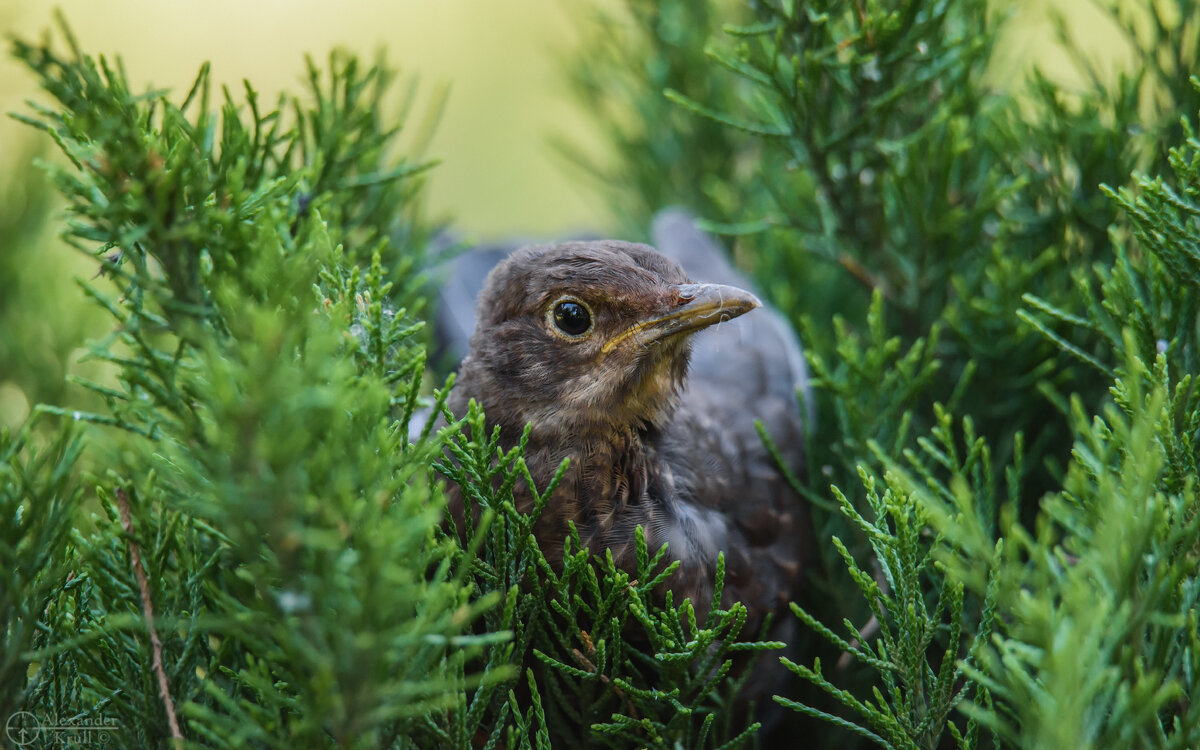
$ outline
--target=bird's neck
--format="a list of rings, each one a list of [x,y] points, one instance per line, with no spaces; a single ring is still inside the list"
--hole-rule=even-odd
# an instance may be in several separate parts
[[[608,485],[611,481],[630,494],[623,499],[627,502],[639,502],[647,488],[645,478],[648,474],[653,475],[658,456],[657,447],[661,432],[655,427],[611,426],[594,430],[583,430],[573,433],[539,433],[535,425],[527,454],[532,450],[554,459],[545,463],[553,471],[564,456],[570,459],[569,474],[574,476],[587,491],[604,490],[591,485]],[[549,476],[538,481],[549,481]]]
[[[656,425],[614,426],[608,424],[578,425],[574,429],[560,430],[539,430],[536,424],[532,428],[530,439],[531,444],[550,449],[558,449],[566,455],[581,452],[595,456],[597,461],[607,456],[613,457],[620,455],[643,452],[656,446],[662,432]]]

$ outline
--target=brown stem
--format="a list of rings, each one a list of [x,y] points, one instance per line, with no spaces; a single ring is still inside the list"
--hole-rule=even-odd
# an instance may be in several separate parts
[[[139,546],[134,539],[129,497],[119,486],[115,490],[122,526],[128,537],[127,541],[134,571],[140,593],[143,611],[152,647],[152,667],[157,677],[160,696],[164,704],[172,737],[177,748],[182,748],[184,738],[179,727],[162,659],[162,643],[158,635],[154,622],[154,614],[150,593]]]
[[[858,632],[858,637],[849,642],[851,649],[856,649],[861,644],[878,632],[880,624],[876,616],[872,614],[869,620]],[[874,560],[874,573],[873,578],[879,587],[882,594],[886,595],[890,588],[881,568],[877,560]],[[843,670],[849,666],[853,658],[852,651],[848,651],[842,653],[837,663],[838,669]]]

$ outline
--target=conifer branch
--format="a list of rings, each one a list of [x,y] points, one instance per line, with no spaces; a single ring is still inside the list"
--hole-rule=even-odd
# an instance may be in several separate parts
[[[0,408],[14,383],[31,407],[27,427],[0,434],[0,664],[0,712],[113,718],[127,747],[181,745],[180,713],[196,747],[546,748],[727,747],[748,743],[760,725],[728,709],[750,674],[734,665],[782,643],[740,640],[746,607],[730,600],[702,612],[657,591],[679,565],[635,534],[636,572],[569,537],[561,568],[546,561],[533,529],[554,485],[534,488],[520,447],[503,452],[477,408],[465,420],[439,419],[451,381],[426,399],[424,346],[416,336],[430,226],[417,211],[427,161],[417,148],[394,160],[395,121],[382,105],[389,72],[336,53],[323,73],[310,63],[307,93],[271,106],[247,83],[243,100],[212,101],[207,65],[177,107],[170,92],[136,93],[119,60],[87,57],[65,27],[66,51],[13,40],[52,102],[19,116],[68,158],[45,164],[71,209],[68,240],[104,267],[81,294],[25,255],[50,204],[36,176],[14,171],[0,190]],[[1038,71],[1013,96],[992,73],[1001,2],[621,0],[630,12],[611,19],[576,60],[573,76],[594,118],[606,123],[618,158],[603,169],[625,237],[644,236],[657,209],[679,203],[702,215],[789,319],[802,322],[823,422],[807,436],[809,475],[788,478],[813,504],[811,600],[797,601],[790,684],[769,705],[823,725],[812,744],[915,748],[1200,747],[1200,498],[1195,487],[1200,455],[1200,149],[1190,117],[1200,106],[1193,69],[1200,2],[1095,0],[1131,44],[1130,71],[1110,80],[1062,34],[1082,83],[1070,93]],[[96,466],[78,439],[77,422],[112,441],[137,484],[100,493],[96,524],[75,523],[77,471]],[[116,378],[81,373],[73,396],[43,366],[107,333],[90,351]],[[448,534],[437,470],[471,500],[462,535]],[[172,670],[168,681],[155,611],[192,614],[171,623]],[[531,514],[516,511],[511,494],[523,481],[537,499]],[[151,637],[151,670],[146,670],[141,621]],[[54,418],[64,423],[57,442],[44,432]],[[854,666],[822,673],[842,653]]]
[[[177,720],[173,698],[170,693],[168,679],[163,665],[162,646],[154,621],[154,610],[140,550],[134,532],[129,498],[123,488],[117,487],[115,491],[122,526],[127,536],[126,540],[139,590],[144,616],[152,647],[152,667],[157,679],[159,694],[165,709],[172,737],[177,748],[181,748],[184,740]]]

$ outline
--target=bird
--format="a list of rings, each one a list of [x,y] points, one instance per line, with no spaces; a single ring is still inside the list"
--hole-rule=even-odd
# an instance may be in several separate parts
[[[569,466],[533,530],[549,562],[560,565],[571,523],[592,553],[611,552],[618,567],[636,570],[635,528],[641,526],[652,552],[665,543],[668,557],[681,563],[666,584],[678,603],[689,597],[702,618],[712,603],[718,554],[725,556],[723,608],[738,600],[748,609],[745,632],[753,633],[770,613],[781,614],[801,586],[811,527],[808,509],[762,441],[754,424],[757,419],[778,447],[778,457],[795,476],[805,473],[805,413],[812,414],[811,394],[800,342],[781,314],[764,304],[688,212],[673,208],[657,215],[650,234],[657,247],[614,239],[484,248],[458,258],[442,295],[435,325],[442,349],[454,355],[465,350],[448,403],[451,413],[463,415],[472,399],[483,407],[489,430],[499,427],[502,446],[516,445],[529,424],[524,459],[536,487],[547,486],[565,456]],[[529,509],[533,496],[518,483],[517,508]],[[452,512],[463,513],[461,494],[450,490]],[[477,293],[474,317],[462,313],[470,296]]]

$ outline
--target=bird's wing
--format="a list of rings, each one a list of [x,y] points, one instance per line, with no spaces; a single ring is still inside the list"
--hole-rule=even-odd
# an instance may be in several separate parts
[[[726,537],[726,592],[758,613],[776,610],[795,595],[810,542],[808,535],[811,524],[806,507],[785,480],[757,433],[754,422],[760,421],[778,449],[779,458],[799,477],[806,469],[805,440],[813,425],[800,411],[814,414],[808,372],[799,340],[784,317],[775,308],[768,306],[702,331],[695,336],[688,379],[672,423],[664,435],[664,448],[679,479],[690,487],[679,499],[675,514],[684,520],[694,517],[720,518]],[[655,248],[678,261],[693,280],[726,284],[753,290],[751,282],[733,267],[719,243],[699,228],[690,213],[672,208],[658,214],[651,229]],[[671,547],[684,547],[695,542],[684,533],[698,524],[680,524]],[[712,574],[703,568],[693,574],[704,580]]]

